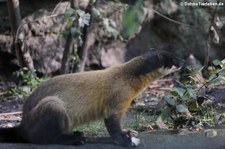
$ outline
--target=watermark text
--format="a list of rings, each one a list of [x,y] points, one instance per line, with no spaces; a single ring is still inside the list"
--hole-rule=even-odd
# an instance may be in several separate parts
[[[221,2],[180,2],[180,5],[183,6],[225,6],[225,3]]]

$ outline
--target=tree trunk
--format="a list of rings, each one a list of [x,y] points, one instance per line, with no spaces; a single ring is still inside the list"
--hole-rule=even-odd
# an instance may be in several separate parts
[[[91,25],[91,21],[90,19],[90,24],[89,26],[85,25],[82,32],[83,32],[83,36],[82,41],[83,39],[83,45],[79,47],[78,46],[78,51],[77,53],[80,60],[78,64],[76,64],[75,69],[74,67],[75,72],[80,72],[84,71],[86,61],[88,52],[88,50],[92,44],[93,43],[92,40],[94,37],[94,36],[90,31],[89,29]],[[61,74],[64,74],[69,72],[69,65],[70,57],[74,43],[74,40],[70,32],[66,40],[65,48],[63,54],[62,62],[61,67]],[[79,9],[78,1],[76,0],[70,0],[70,2],[71,8],[78,9]],[[86,13],[92,14],[91,13],[92,5],[89,4],[87,8],[86,9]],[[75,23],[74,21],[74,25],[76,25],[77,19]]]
[[[19,49],[20,45],[19,43],[15,44],[16,38],[17,30],[19,27],[21,23],[21,18],[19,4],[19,0],[7,0],[8,11],[9,15],[10,24],[13,38],[13,44],[14,48],[13,49],[13,53],[15,53],[18,61],[18,63],[20,67],[24,66],[24,64],[21,51]]]
[[[95,36],[93,32],[91,31],[92,21],[92,10],[93,4],[90,4],[90,1],[89,4],[87,8],[86,9],[86,13],[89,13],[91,16],[89,24],[89,26],[85,25],[84,29],[83,30],[83,45],[79,47],[78,46],[78,51],[77,53],[80,59],[79,63],[75,68],[75,72],[80,72],[84,71],[85,66],[87,58],[88,52],[88,48],[89,50],[90,46],[94,44],[95,40]]]
[[[22,21],[21,20],[20,9],[19,4],[19,0],[7,0],[8,11],[9,15],[10,23],[12,32],[13,40],[13,54],[14,52],[16,56],[18,61],[18,65],[22,68],[22,67],[26,67],[30,70],[32,71],[34,69],[33,62],[33,61],[30,55],[29,51],[26,51],[26,52],[22,50],[22,42],[18,39],[18,33],[20,33],[21,32],[20,27]],[[23,47],[26,48],[24,45]]]
[[[61,74],[65,74],[69,72],[69,67],[70,67],[69,65],[70,57],[74,43],[74,40],[72,36],[71,32],[70,32],[66,40],[65,46],[63,54],[63,56],[61,64],[61,68],[60,72]],[[78,9],[78,5],[77,0],[70,0],[70,7],[74,9]]]
[[[83,42],[84,42],[82,46],[78,48],[78,53],[77,53],[80,59],[79,64],[76,66],[75,71],[76,72],[80,72],[84,71],[86,60],[87,60],[88,50],[90,47],[90,46],[94,44],[95,40],[94,41],[95,37],[94,32],[93,34],[90,30],[90,27],[86,26],[83,33],[84,33],[84,35]],[[91,23],[90,24],[91,26]]]
[[[69,33],[68,37],[67,37],[64,50],[63,55],[62,61],[61,63],[61,67],[60,74],[65,74],[69,72],[69,63],[70,57],[74,42],[73,38],[71,33]]]

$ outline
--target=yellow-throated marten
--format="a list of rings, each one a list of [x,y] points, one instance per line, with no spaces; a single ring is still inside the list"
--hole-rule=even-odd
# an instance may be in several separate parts
[[[149,83],[161,77],[178,69],[181,65],[181,60],[168,52],[156,50],[150,50],[146,54],[134,58],[126,63],[109,68],[105,70],[94,71],[63,75],[55,77],[45,82],[41,85],[29,96],[24,105],[23,110],[23,115],[21,124],[17,127],[13,128],[2,128],[0,131],[0,142],[21,142],[43,144],[69,144],[78,145],[84,143],[85,139],[81,134],[72,134],[72,129],[75,127],[95,120],[104,119],[105,125],[111,137],[116,144],[128,147],[137,146],[140,142],[140,140],[131,135],[130,131],[123,131],[120,122],[121,118],[129,107],[133,99],[142,91],[147,87]]]

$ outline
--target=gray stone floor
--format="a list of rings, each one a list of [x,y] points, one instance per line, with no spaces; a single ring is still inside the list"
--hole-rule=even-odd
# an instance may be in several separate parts
[[[175,131],[163,131],[145,132],[140,134],[140,137],[142,141],[141,145],[136,148],[139,149],[225,149],[225,129],[208,129],[210,130],[205,130],[194,133],[178,133]],[[96,143],[94,144],[86,144],[82,146],[71,146],[49,145],[44,145],[22,144],[0,144],[0,149],[65,149],[63,148],[70,149],[123,149],[123,147],[118,146],[111,144],[102,144]]]

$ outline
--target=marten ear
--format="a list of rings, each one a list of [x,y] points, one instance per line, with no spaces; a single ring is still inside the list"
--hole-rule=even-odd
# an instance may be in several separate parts
[[[164,63],[164,59],[162,54],[160,53],[157,54],[158,61],[159,59],[160,65],[162,65],[163,67]]]

